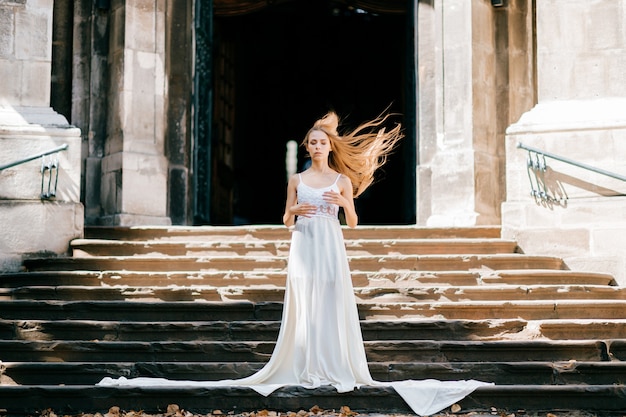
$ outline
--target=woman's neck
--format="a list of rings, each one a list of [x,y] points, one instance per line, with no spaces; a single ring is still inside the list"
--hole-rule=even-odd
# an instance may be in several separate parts
[[[333,172],[333,170],[329,167],[328,163],[326,163],[319,161],[314,161],[316,160],[312,161],[311,167],[309,169],[316,173],[327,174]]]

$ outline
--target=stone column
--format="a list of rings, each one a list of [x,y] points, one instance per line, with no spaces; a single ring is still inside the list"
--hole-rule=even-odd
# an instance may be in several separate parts
[[[164,100],[166,88],[164,72],[165,18],[165,0],[120,0],[111,2],[110,19],[110,82],[107,135],[102,163],[101,198],[104,215],[100,219],[100,223],[110,225],[171,224],[167,212],[167,184],[168,162],[164,155]]]
[[[516,147],[519,143],[609,171],[626,175],[626,70],[626,2],[610,0],[542,0],[536,2],[536,39],[537,49],[536,70],[537,104],[507,129],[507,197],[502,209],[502,236],[517,239],[524,252],[562,256],[572,269],[608,272],[614,274],[621,284],[626,284],[626,197],[626,183],[615,179],[548,158],[545,172],[532,173],[530,177],[526,166],[529,153]],[[536,179],[546,186],[540,188],[546,195],[531,196],[532,188],[538,189]]]
[[[53,0],[0,0],[0,166],[68,144],[67,150],[58,153],[58,184],[55,198],[41,199],[42,181],[41,160],[35,160],[0,171],[0,229],[2,233],[0,240],[0,270],[7,271],[20,269],[22,256],[63,254],[68,251],[70,239],[83,236],[83,209],[80,200],[80,164],[81,142],[79,129],[69,125],[66,119],[50,108],[52,27]]]
[[[419,76],[419,125],[417,183],[418,196],[417,223],[421,225],[444,226],[492,225],[500,223],[500,206],[504,198],[504,132],[510,121],[508,120],[511,103],[508,96],[509,50],[508,24],[518,20],[516,1],[510,0],[511,6],[506,8],[495,8],[487,1],[445,0],[439,1],[421,0],[418,8]]]
[[[472,138],[472,2],[461,0],[448,0],[441,2],[422,2],[418,11],[420,32],[420,121],[420,125],[418,190],[431,190],[427,200],[418,196],[418,219],[432,226],[444,226],[471,225],[476,223],[474,192],[474,172]],[[430,80],[423,79],[430,74]]]

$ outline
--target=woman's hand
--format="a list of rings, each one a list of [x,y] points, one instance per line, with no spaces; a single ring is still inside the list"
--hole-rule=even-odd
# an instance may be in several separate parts
[[[316,205],[301,203],[303,204],[296,204],[290,207],[289,211],[291,215],[302,217],[311,217],[316,213],[317,209]]]
[[[326,202],[330,204],[334,204],[344,208],[348,205],[348,202],[346,198],[341,194],[337,192],[330,190],[332,191],[327,191],[323,193],[323,198]]]

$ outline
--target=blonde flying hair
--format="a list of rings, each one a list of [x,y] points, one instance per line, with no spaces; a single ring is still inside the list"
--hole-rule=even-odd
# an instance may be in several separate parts
[[[394,128],[387,132],[382,125],[389,118],[389,114],[381,114],[377,118],[363,123],[354,130],[341,136],[337,130],[339,123],[339,119],[336,113],[332,111],[315,122],[313,126],[307,133],[302,143],[306,148],[311,133],[317,130],[322,131],[329,137],[332,151],[329,156],[329,167],[351,179],[353,190],[353,196],[358,197],[373,183],[375,171],[385,163],[389,155],[403,136],[401,132],[401,125],[397,124]]]

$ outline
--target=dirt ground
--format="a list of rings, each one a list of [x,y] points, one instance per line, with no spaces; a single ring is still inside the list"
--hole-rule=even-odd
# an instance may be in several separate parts
[[[45,410],[35,417],[416,417],[415,415],[407,414],[356,413],[347,406],[343,406],[340,410],[324,410],[316,406],[309,410],[287,411],[279,411],[261,410],[238,413],[216,410],[209,414],[197,414],[185,410],[174,404],[170,404],[162,414],[147,413],[140,411],[124,411],[117,407],[111,407],[106,414],[98,413],[91,414],[85,413],[70,415],[57,414],[51,409]],[[615,417],[619,415],[601,415],[582,411],[568,410],[545,412],[527,412],[523,410],[509,411],[492,408],[489,412],[476,412],[460,413],[460,407],[453,405],[449,411],[437,413],[430,417]],[[620,416],[626,417],[626,412]],[[0,409],[0,417],[3,415]]]

